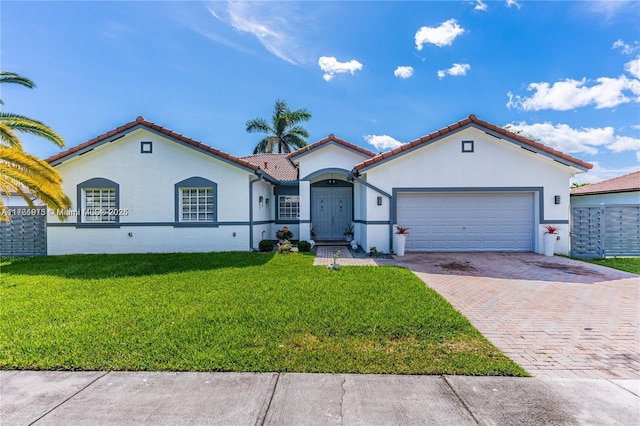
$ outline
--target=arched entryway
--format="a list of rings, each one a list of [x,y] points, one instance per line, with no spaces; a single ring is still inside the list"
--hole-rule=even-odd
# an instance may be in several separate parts
[[[340,240],[344,239],[344,233],[345,229],[351,226],[353,217],[353,184],[346,181],[335,179],[326,179],[311,184],[311,221],[315,234],[314,239],[319,241],[336,240]]]

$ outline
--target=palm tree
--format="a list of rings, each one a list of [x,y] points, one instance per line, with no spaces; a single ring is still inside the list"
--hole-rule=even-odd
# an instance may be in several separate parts
[[[250,120],[246,123],[246,131],[250,133],[267,133],[268,136],[259,141],[252,154],[265,153],[273,153],[277,146],[277,153],[288,153],[295,149],[301,148],[308,145],[305,140],[309,135],[306,129],[305,129],[298,124],[311,118],[311,114],[305,109],[300,109],[292,112],[287,105],[286,102],[278,99],[276,101],[271,124],[261,118]]]
[[[62,179],[59,173],[45,161],[25,152],[18,133],[25,133],[45,138],[60,147],[64,146],[63,138],[45,124],[41,122],[22,115],[0,112],[0,192],[8,196],[12,193],[17,194],[23,198],[29,206],[33,207],[32,197],[39,199],[55,211],[71,208],[71,201],[64,193],[62,189]],[[35,84],[27,78],[15,73],[0,71],[0,83],[13,83],[29,88],[34,88]],[[0,220],[10,220],[9,215],[1,215]],[[0,197],[0,211],[6,206]],[[58,215],[63,221],[66,216]],[[3,105],[2,99],[0,105]]]

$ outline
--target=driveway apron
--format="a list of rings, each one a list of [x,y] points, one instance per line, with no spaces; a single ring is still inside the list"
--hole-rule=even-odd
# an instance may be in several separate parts
[[[557,256],[547,257],[532,253],[410,253],[390,260],[375,260],[380,265],[394,265],[409,268],[428,285],[442,295],[457,309],[491,342],[536,378],[640,379],[640,276]]]

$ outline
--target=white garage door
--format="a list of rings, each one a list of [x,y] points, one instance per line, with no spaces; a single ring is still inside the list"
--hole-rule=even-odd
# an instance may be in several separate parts
[[[407,251],[533,251],[534,207],[533,193],[480,193],[399,193],[397,201],[397,225],[411,227],[406,246]]]

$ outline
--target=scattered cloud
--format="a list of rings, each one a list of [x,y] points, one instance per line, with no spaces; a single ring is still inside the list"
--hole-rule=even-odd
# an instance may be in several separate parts
[[[611,108],[624,103],[640,103],[640,56],[624,65],[624,70],[634,77],[632,79],[623,74],[616,78],[606,77],[600,77],[593,82],[584,78],[580,80],[568,79],[551,84],[547,82],[529,83],[527,90],[534,93],[529,97],[524,97],[508,92],[509,100],[506,107],[534,111],[546,109],[563,111],[593,105],[598,109],[605,108]]]
[[[613,49],[620,49],[621,53],[630,55],[634,53],[635,51],[640,50],[640,43],[637,41],[634,42],[633,45],[625,43],[622,39],[618,39],[613,43],[612,48]]]
[[[297,14],[294,4],[275,2],[210,2],[207,9],[215,19],[230,26],[239,32],[252,35],[272,54],[285,61],[295,65],[310,62],[305,44],[300,34],[300,28],[309,28],[308,24],[304,21],[309,14]],[[207,35],[215,40],[222,37]]]
[[[506,2],[505,4],[507,8],[515,7],[519,9],[521,8],[521,6],[517,0],[506,0]]]
[[[462,64],[454,63],[452,67],[446,70],[440,70],[436,73],[440,79],[444,78],[446,75],[455,76],[465,76],[467,72],[472,67],[468,64]]]
[[[425,44],[433,44],[439,47],[447,46],[452,44],[456,37],[464,33],[465,31],[457,22],[455,19],[449,19],[441,24],[439,27],[431,27],[423,26],[415,33],[415,42],[417,50],[421,50]]]
[[[510,124],[511,131],[519,131],[523,136],[536,139],[551,147],[567,153],[583,153],[594,155],[598,153],[600,149],[604,148],[614,153],[633,151],[640,162],[640,138],[633,137],[616,134],[613,127],[591,128],[585,128],[575,129],[566,124],[539,123],[529,124],[523,122]]]
[[[354,59],[346,62],[340,62],[334,57],[321,56],[318,61],[320,68],[324,73],[323,77],[326,81],[330,81],[337,74],[349,73],[352,75],[363,68],[363,64]]]
[[[488,10],[488,7],[486,3],[485,3],[481,0],[476,0],[476,4],[474,8],[474,10],[487,12],[486,11]]]
[[[404,144],[390,136],[386,135],[366,135],[362,137],[366,140],[365,141],[375,147],[380,152],[396,148]]]
[[[635,13],[637,17],[639,3],[635,0],[617,0],[615,1],[600,1],[580,2],[576,3],[581,6],[581,11],[585,11],[603,17],[610,23],[617,17],[621,15]]]
[[[595,183],[635,172],[640,170],[639,166],[632,166],[613,169],[609,169],[601,166],[599,162],[592,160],[593,168],[586,173],[582,173],[577,175],[571,179],[571,183],[577,182],[578,183]]]
[[[637,57],[637,58],[627,63],[626,63],[624,68],[626,72],[627,72],[633,76],[637,79],[640,79],[640,56]]]
[[[400,78],[405,79],[409,78],[413,75],[414,71],[414,69],[410,66],[398,66],[394,72],[394,76]]]

